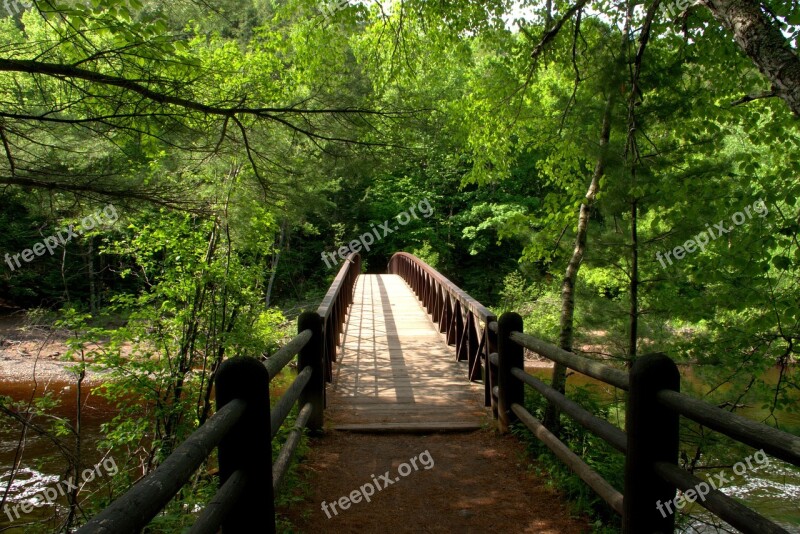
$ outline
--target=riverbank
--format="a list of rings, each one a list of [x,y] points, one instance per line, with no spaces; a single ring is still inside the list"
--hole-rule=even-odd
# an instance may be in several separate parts
[[[67,358],[69,333],[65,331],[34,324],[23,314],[0,316],[0,380],[16,382],[61,381],[68,382],[76,380],[76,374],[73,370],[79,362],[78,357]],[[104,374],[87,368],[85,382],[93,383],[102,382]],[[100,344],[87,347],[89,352],[101,348]]]

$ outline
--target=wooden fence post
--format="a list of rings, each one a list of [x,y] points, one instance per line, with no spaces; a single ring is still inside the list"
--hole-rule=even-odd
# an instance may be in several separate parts
[[[311,403],[312,412],[307,424],[309,431],[315,434],[322,433],[324,421],[324,409],[326,404],[325,391],[326,384],[322,329],[322,319],[317,312],[304,312],[298,319],[298,334],[308,329],[312,331],[312,337],[298,355],[298,372],[307,367],[312,367],[312,373],[309,382],[303,390],[299,397],[299,407],[304,406],[306,402]]]
[[[236,357],[226,361],[220,366],[215,385],[217,410],[238,397],[248,403],[244,413],[237,424],[222,440],[218,448],[219,473],[220,485],[224,484],[233,473],[240,470],[246,474],[246,488],[227,516],[222,527],[223,534],[230,534],[250,531],[254,525],[259,525],[259,531],[272,534],[276,531],[273,487],[269,382],[269,373],[260,361],[247,357]]]
[[[636,360],[630,372],[630,382],[626,414],[627,449],[625,461],[625,475],[623,529],[624,534],[655,533],[673,533],[676,511],[672,505],[676,490],[675,486],[663,480],[655,473],[654,466],[655,462],[677,463],[679,444],[679,415],[658,403],[656,396],[659,391],[665,389],[680,391],[680,375],[674,362],[664,354],[650,354]],[[668,508],[663,504],[668,502],[672,508],[672,513],[667,513]]]
[[[524,348],[510,339],[511,331],[523,332],[523,318],[518,314],[511,311],[502,315],[498,321],[498,370],[497,374],[498,388],[498,420],[500,432],[507,433],[511,424],[515,423],[518,419],[511,409],[511,405],[515,403],[524,406],[524,384],[511,374],[511,368],[516,367],[524,370]]]
[[[493,316],[487,318],[487,323],[485,331],[486,341],[485,353],[486,357],[485,364],[484,380],[485,406],[491,406],[493,419],[498,419],[498,407],[491,389],[497,384],[497,368],[491,361],[491,355],[497,352],[498,348],[497,343],[497,333],[492,330],[489,326],[492,322],[497,322],[497,318]]]

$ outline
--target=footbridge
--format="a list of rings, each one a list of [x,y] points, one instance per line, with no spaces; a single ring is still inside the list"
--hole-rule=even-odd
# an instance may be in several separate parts
[[[679,372],[671,359],[661,353],[641,357],[627,370],[568,352],[525,333],[520,315],[510,312],[499,318],[430,266],[408,253],[394,254],[386,274],[362,275],[360,255],[353,253],[343,265],[318,310],[300,315],[297,336],[266,360],[254,357],[233,358],[223,363],[216,378],[216,413],[172,453],[162,464],[86,524],[78,533],[138,533],[166,506],[199,469],[208,467],[209,457],[216,449],[219,467],[219,491],[198,515],[190,533],[251,533],[254,525],[261,525],[259,532],[275,533],[275,499],[304,431],[322,436],[330,430],[358,432],[451,432],[455,441],[461,432],[492,424],[505,433],[514,425],[524,425],[622,517],[623,532],[633,534],[674,532],[676,515],[659,512],[657,503],[673,503],[677,491],[706,493],[696,502],[744,533],[782,533],[787,531],[678,466],[679,417],[685,417],[782,460],[800,466],[800,438],[731,413],[681,393]],[[599,418],[524,370],[524,354],[527,350],[622,390],[626,398],[625,429]],[[612,445],[625,459],[624,487],[614,488],[525,408],[525,395],[541,395],[564,417],[570,417]],[[270,402],[270,381],[297,357],[298,373],[292,384],[273,406]],[[273,457],[273,442],[293,409],[296,415],[277,456]],[[486,488],[503,484],[503,480],[485,480]]]

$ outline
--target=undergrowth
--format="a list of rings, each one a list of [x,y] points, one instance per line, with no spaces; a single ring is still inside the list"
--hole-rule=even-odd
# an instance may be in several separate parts
[[[522,440],[530,456],[537,461],[530,467],[549,481],[551,485],[563,493],[573,506],[574,512],[589,516],[592,522],[592,532],[596,534],[608,534],[621,532],[621,520],[618,514],[560,460],[520,422],[512,427],[512,433]],[[624,456],[616,451],[602,439],[576,423],[567,416],[562,416],[562,442],[578,455],[593,469],[614,487],[621,491],[624,485]],[[603,419],[609,419],[612,407],[603,405],[594,398],[590,392],[582,388],[575,388],[566,395],[593,414]],[[538,394],[527,392],[525,406],[538,420],[543,420],[547,401]]]

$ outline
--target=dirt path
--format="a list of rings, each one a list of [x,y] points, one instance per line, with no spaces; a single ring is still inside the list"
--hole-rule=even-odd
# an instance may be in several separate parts
[[[515,437],[500,435],[488,429],[475,432],[423,435],[372,435],[330,431],[324,437],[312,440],[310,452],[299,468],[310,487],[310,497],[303,502],[297,503],[285,514],[301,533],[333,532],[340,533],[400,532],[452,533],[583,533],[591,531],[585,518],[572,517],[563,498],[527,469],[529,463],[522,445]],[[338,501],[363,487],[363,493],[342,509]],[[367,503],[363,496],[376,482],[382,486]],[[413,469],[411,458],[416,458],[417,470]],[[323,500],[327,504],[328,514],[322,509]]]

